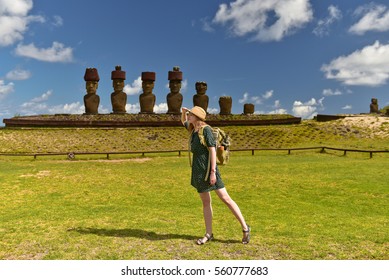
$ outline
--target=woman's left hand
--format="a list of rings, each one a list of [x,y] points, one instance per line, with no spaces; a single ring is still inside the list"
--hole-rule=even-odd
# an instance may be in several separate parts
[[[217,180],[216,179],[216,175],[213,171],[210,175],[210,185],[215,185]]]

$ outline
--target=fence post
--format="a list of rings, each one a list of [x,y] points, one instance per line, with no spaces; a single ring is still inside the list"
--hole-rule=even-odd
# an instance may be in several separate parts
[[[254,155],[254,151],[256,150],[252,149],[252,157]]]
[[[370,158],[374,157],[373,156],[373,152],[370,152]]]

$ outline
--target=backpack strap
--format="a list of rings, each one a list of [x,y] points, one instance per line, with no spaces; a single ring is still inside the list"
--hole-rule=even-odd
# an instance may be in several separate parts
[[[204,128],[206,127],[210,127],[210,126],[206,124],[206,125],[201,126],[198,132],[199,137],[200,141],[201,144],[207,147],[207,146],[204,135]]]
[[[191,152],[191,143],[193,135],[193,129],[190,133],[189,137],[188,138],[188,149],[189,163],[190,167],[192,167]]]
[[[205,141],[204,133],[204,129],[205,127],[209,127],[212,128],[208,125],[203,125],[205,126],[200,127],[198,134],[200,139],[200,143],[206,147],[208,148]],[[207,181],[208,178],[210,173],[211,161],[211,154],[209,151],[208,160],[207,171],[205,176],[204,181]]]

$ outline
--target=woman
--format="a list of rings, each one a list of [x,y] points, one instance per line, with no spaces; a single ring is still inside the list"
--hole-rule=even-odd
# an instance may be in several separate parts
[[[205,222],[206,230],[204,237],[197,240],[197,245],[202,245],[213,239],[212,222],[213,211],[212,210],[210,191],[214,190],[218,196],[230,209],[241,225],[243,233],[242,243],[247,244],[250,240],[250,227],[246,223],[244,218],[237,204],[230,197],[225,188],[216,163],[216,143],[213,137],[211,128],[205,123],[206,113],[203,108],[196,106],[190,110],[184,107],[182,109],[181,121],[191,134],[189,138],[191,150],[193,157],[191,181],[192,186],[196,188],[202,201],[203,207],[203,213]],[[203,133],[198,133],[201,129]],[[210,163],[208,162],[210,157]]]

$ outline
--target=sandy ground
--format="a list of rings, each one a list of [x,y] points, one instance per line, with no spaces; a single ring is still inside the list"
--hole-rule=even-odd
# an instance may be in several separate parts
[[[355,127],[367,130],[370,130],[374,135],[384,137],[389,137],[389,117],[385,116],[362,115],[358,116],[353,116],[338,120],[337,122],[342,125],[350,127]]]

